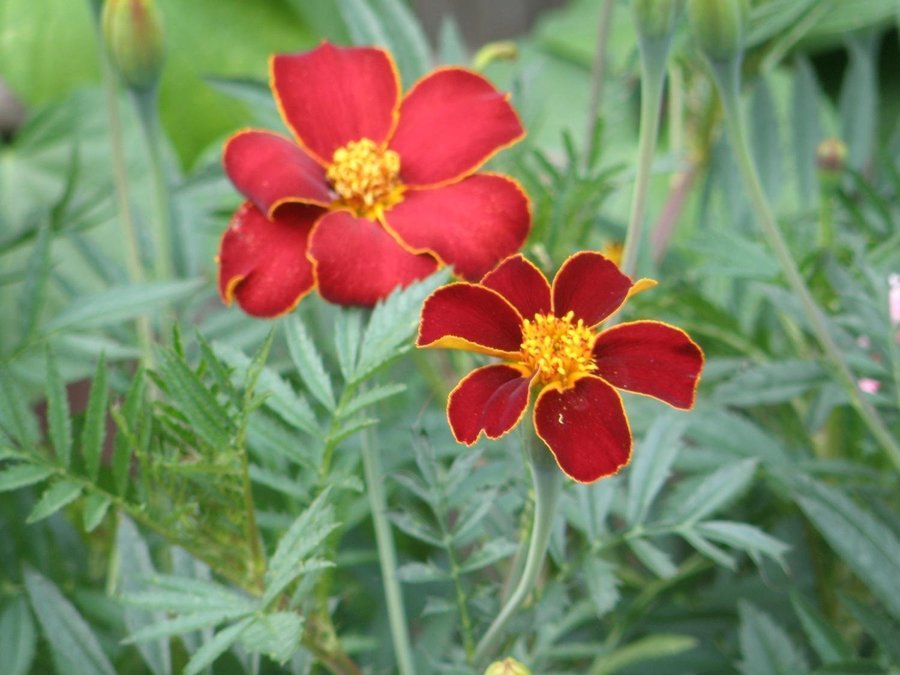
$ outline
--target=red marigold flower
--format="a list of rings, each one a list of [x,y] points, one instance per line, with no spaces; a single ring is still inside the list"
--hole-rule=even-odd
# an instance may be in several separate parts
[[[661,322],[641,321],[619,324],[597,333],[596,326],[617,311],[631,295],[656,285],[649,278],[633,282],[600,253],[580,252],[566,260],[551,285],[536,267],[519,254],[505,259],[478,283],[458,282],[438,289],[427,298],[422,309],[417,346],[464,349],[502,358],[506,363],[483,366],[463,378],[449,396],[447,413],[450,427],[458,443],[473,445],[482,433],[495,440],[513,429],[527,410],[532,389],[540,389],[534,405],[534,427],[538,436],[547,444],[562,472],[579,482],[588,483],[617,472],[629,462],[632,443],[630,428],[617,388],[659,399],[676,408],[691,409],[704,360],[702,351],[684,331]]]
[[[229,138],[224,150],[224,166],[228,176],[247,201],[237,210],[220,243],[219,291],[226,304],[235,299],[252,316],[273,317],[289,311],[315,286],[325,299],[338,304],[370,306],[399,286],[425,277],[446,263],[465,279],[479,279],[499,261],[520,248],[531,226],[528,198],[517,183],[504,175],[474,172],[495,153],[521,139],[525,132],[507,97],[478,74],[459,68],[440,68],[421,79],[401,98],[397,70],[389,52],[371,47],[342,48],[324,42],[313,51],[271,58],[271,86],[283,118],[295,139],[267,131],[246,129]]]

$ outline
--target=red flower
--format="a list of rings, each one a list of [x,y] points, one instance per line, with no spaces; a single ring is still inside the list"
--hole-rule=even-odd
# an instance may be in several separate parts
[[[600,253],[582,252],[572,256],[562,265],[551,287],[541,272],[519,254],[505,259],[478,283],[455,283],[436,290],[424,303],[417,346],[465,349],[502,358],[507,363],[484,366],[467,375],[450,394],[447,415],[455,440],[471,446],[482,433],[495,440],[509,431],[523,418],[533,388],[540,389],[534,405],[534,425],[537,435],[549,446],[561,470],[576,481],[588,483],[617,472],[629,462],[632,443],[630,429],[617,388],[656,398],[678,408],[691,409],[704,359],[701,349],[682,330],[660,322],[640,321],[620,324],[597,333],[594,328],[620,308],[629,296],[656,284],[650,279],[633,282]]]
[[[279,109],[295,140],[268,131],[244,130],[230,138],[224,149],[224,170],[247,201],[237,210],[220,243],[219,291],[226,304],[235,299],[247,313],[268,318],[288,312],[316,285],[324,298],[337,304],[371,306],[396,287],[427,276],[443,264],[452,265],[459,276],[477,280],[503,258],[521,248],[530,227],[529,200],[517,183],[505,176],[473,172],[498,151],[522,138],[525,133],[508,99],[481,76],[460,68],[445,68],[432,72],[413,86],[401,100],[396,66],[387,51],[369,47],[341,48],[325,42],[311,52],[274,56],[270,61],[271,84]]]

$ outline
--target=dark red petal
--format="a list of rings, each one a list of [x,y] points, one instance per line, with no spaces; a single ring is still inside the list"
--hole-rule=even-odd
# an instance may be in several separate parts
[[[274,220],[270,220],[250,202],[245,202],[235,213],[221,240],[219,256],[219,292],[224,302],[230,304],[235,298],[244,311],[253,316],[271,318],[289,312],[314,286],[312,267],[306,256],[309,234],[316,220],[323,212],[320,208],[302,205],[286,205]]]
[[[477,281],[500,260],[518,250],[524,242],[530,228],[530,211],[527,197],[517,183],[503,176],[488,174],[477,174],[452,185],[431,189],[406,191],[402,201],[385,214],[388,226],[413,250],[433,252],[459,275],[471,281]]]
[[[347,211],[338,211],[327,214],[319,221],[310,237],[310,256],[313,261],[315,278],[321,295],[331,303],[348,306],[371,306],[388,295],[396,288],[427,277],[439,267],[437,261],[431,256],[413,254],[401,247],[383,227],[372,221],[355,217]]]
[[[324,169],[291,140],[274,133],[263,131],[248,130],[239,132],[226,141],[223,157],[225,171],[238,190],[260,210],[270,216],[278,205],[287,201],[303,202],[326,206],[333,201],[326,182]]]
[[[458,68],[445,68],[429,74],[413,86],[402,101],[398,126],[389,146],[401,156],[401,178],[406,185],[425,186],[454,181],[473,172],[494,154],[522,138],[524,131],[516,113],[508,101],[508,95],[498,91],[489,81],[474,73]]]
[[[562,471],[578,482],[589,483],[616,473],[630,461],[632,440],[630,429],[620,396],[611,386],[598,377],[587,376],[578,380],[573,387],[562,391],[550,386],[540,393],[535,404],[534,422],[537,434],[548,445]]]
[[[608,317],[624,303],[632,286],[631,280],[611,261],[597,252],[579,252],[567,259],[560,268],[553,282],[553,311],[556,316],[564,316],[568,311],[572,311],[576,319],[583,319],[586,326],[594,326]]]
[[[530,379],[517,369],[503,364],[497,364],[479,368],[465,377],[449,395],[447,414],[452,433],[458,442],[468,445],[474,444],[482,432],[489,438],[496,439],[510,431],[521,419],[528,405],[530,386]]]
[[[618,325],[598,334],[593,350],[594,360],[598,368],[597,374],[616,387],[659,399],[677,408],[689,409],[693,406],[697,387],[704,360],[702,350],[684,331],[663,323],[651,321],[640,321]]]
[[[324,42],[314,50],[299,54],[274,56],[270,62],[272,88],[282,116],[305,148],[322,164],[329,164],[335,150],[351,141],[367,138],[377,143],[385,142],[396,125],[399,96],[399,78],[393,60],[385,50],[368,47],[338,47]]]
[[[517,308],[523,318],[531,319],[537,314],[548,314],[551,310],[551,299],[550,286],[543,274],[536,266],[518,253],[504,260],[481,280],[481,284],[498,292]]]
[[[460,282],[437,289],[426,300],[422,308],[417,346],[426,347],[455,348],[511,358],[518,354],[522,341],[522,319],[512,305],[496,292],[478,285]]]

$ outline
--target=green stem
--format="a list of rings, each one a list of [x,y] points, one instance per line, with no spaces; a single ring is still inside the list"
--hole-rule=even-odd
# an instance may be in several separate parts
[[[383,488],[383,474],[377,449],[375,445],[374,430],[370,427],[363,432],[362,453],[366,484],[374,526],[390,626],[398,669],[401,675],[413,675],[415,671],[402,596],[397,574],[397,563],[392,531],[388,521],[386,500]]]
[[[583,158],[583,163],[585,170],[590,166],[595,152],[596,134],[605,77],[607,49],[613,12],[615,5],[615,0],[603,0],[598,23],[597,42],[592,71],[590,96],[589,100],[586,135],[586,148]]]
[[[667,60],[672,37],[668,35],[662,38],[643,38],[639,40],[642,71],[641,86],[641,104],[637,175],[632,199],[630,216],[625,241],[621,267],[623,272],[630,276],[634,275],[638,266],[638,252],[642,242],[646,203],[660,123],[660,113]]]
[[[475,652],[474,663],[481,666],[494,654],[499,640],[507,624],[533,589],[544,562],[562,484],[562,475],[545,444],[533,433],[529,433],[527,445],[535,492],[535,514],[532,533],[524,570],[516,588],[479,643]]]
[[[153,192],[154,218],[154,230],[156,238],[155,265],[156,280],[167,280],[173,278],[173,267],[172,262],[175,258],[175,251],[173,245],[173,222],[171,197],[168,177],[161,151],[162,139],[158,114],[157,87],[144,90],[131,90],[146,143],[150,163]]]
[[[740,59],[725,62],[711,63],[713,75],[722,100],[728,133],[745,183],[762,229],[781,267],[790,288],[798,298],[814,335],[857,412],[898,470],[900,470],[900,445],[884,424],[875,408],[863,398],[852,373],[843,358],[829,331],[825,317],[812,296],[781,234],[764,192],[750,149],[741,114],[739,94],[740,78]]]

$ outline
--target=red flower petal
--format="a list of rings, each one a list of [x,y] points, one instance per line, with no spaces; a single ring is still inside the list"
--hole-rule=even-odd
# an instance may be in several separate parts
[[[337,211],[325,215],[317,224],[310,238],[310,256],[313,261],[315,278],[321,295],[330,302],[347,306],[371,306],[388,295],[396,288],[427,277],[437,269],[438,263],[432,256],[416,255],[404,249],[378,224],[372,221],[355,217],[347,211]]]
[[[478,280],[500,260],[518,250],[524,242],[530,228],[530,216],[528,200],[521,188],[513,180],[498,175],[478,174],[448,186],[432,189],[407,191],[402,201],[385,214],[388,226],[413,250],[433,252],[446,263],[453,266],[456,273],[469,280]]]
[[[616,473],[630,461],[632,443],[630,430],[620,396],[611,386],[598,377],[587,376],[578,380],[573,387],[562,391],[550,386],[541,392],[535,404],[534,422],[537,434],[548,445],[562,471],[578,482],[589,483]]]
[[[333,201],[327,185],[323,168],[292,141],[277,134],[263,131],[247,130],[236,133],[227,141],[223,155],[223,162],[226,173],[239,191],[256,205],[259,210],[271,216],[277,206],[286,201],[295,201],[327,206]]]
[[[704,361],[702,350],[684,331],[663,323],[651,321],[640,321],[618,325],[598,334],[593,350],[594,360],[598,367],[597,374],[616,387],[659,399],[677,408],[690,409],[693,405],[697,386]]]
[[[471,173],[498,151],[522,138],[524,131],[516,113],[508,101],[508,95],[500,92],[489,81],[474,73],[458,68],[446,68],[431,73],[415,84],[406,95],[400,107],[398,126],[389,146],[401,156],[401,178],[406,185],[423,186],[451,182]]]
[[[543,274],[536,266],[518,253],[504,260],[481,280],[480,284],[498,292],[512,304],[524,318],[532,319],[536,314],[548,314],[551,310],[551,299],[550,286]]]
[[[600,254],[592,252],[580,252],[567,259],[558,271],[553,283],[553,311],[556,316],[562,316],[572,310],[576,319],[583,319],[586,325],[595,326],[609,316],[624,303],[632,286],[631,280],[619,270],[615,264]]]
[[[314,50],[299,54],[274,56],[270,62],[272,88],[282,116],[298,138],[299,142],[321,163],[329,165],[335,150],[351,141],[367,138],[380,144],[389,137],[396,123],[399,98],[399,78],[393,60],[385,50],[368,47],[335,47],[326,41]]]
[[[478,285],[461,282],[438,288],[426,300],[422,308],[417,346],[425,347],[455,348],[504,357],[513,358],[518,354],[522,340],[522,319],[512,305],[496,292]]]
[[[496,439],[510,431],[521,419],[527,407],[531,380],[515,368],[500,363],[480,368],[467,375],[449,395],[447,414],[451,429],[457,442],[469,445],[474,444],[482,432],[489,438]]]
[[[219,259],[219,292],[224,302],[229,304],[236,298],[242,309],[250,315],[270,318],[289,312],[314,286],[312,267],[306,257],[309,234],[312,226],[323,211],[314,206],[292,205],[281,209],[276,219],[270,220],[250,202],[245,202],[235,213],[221,240]]]

